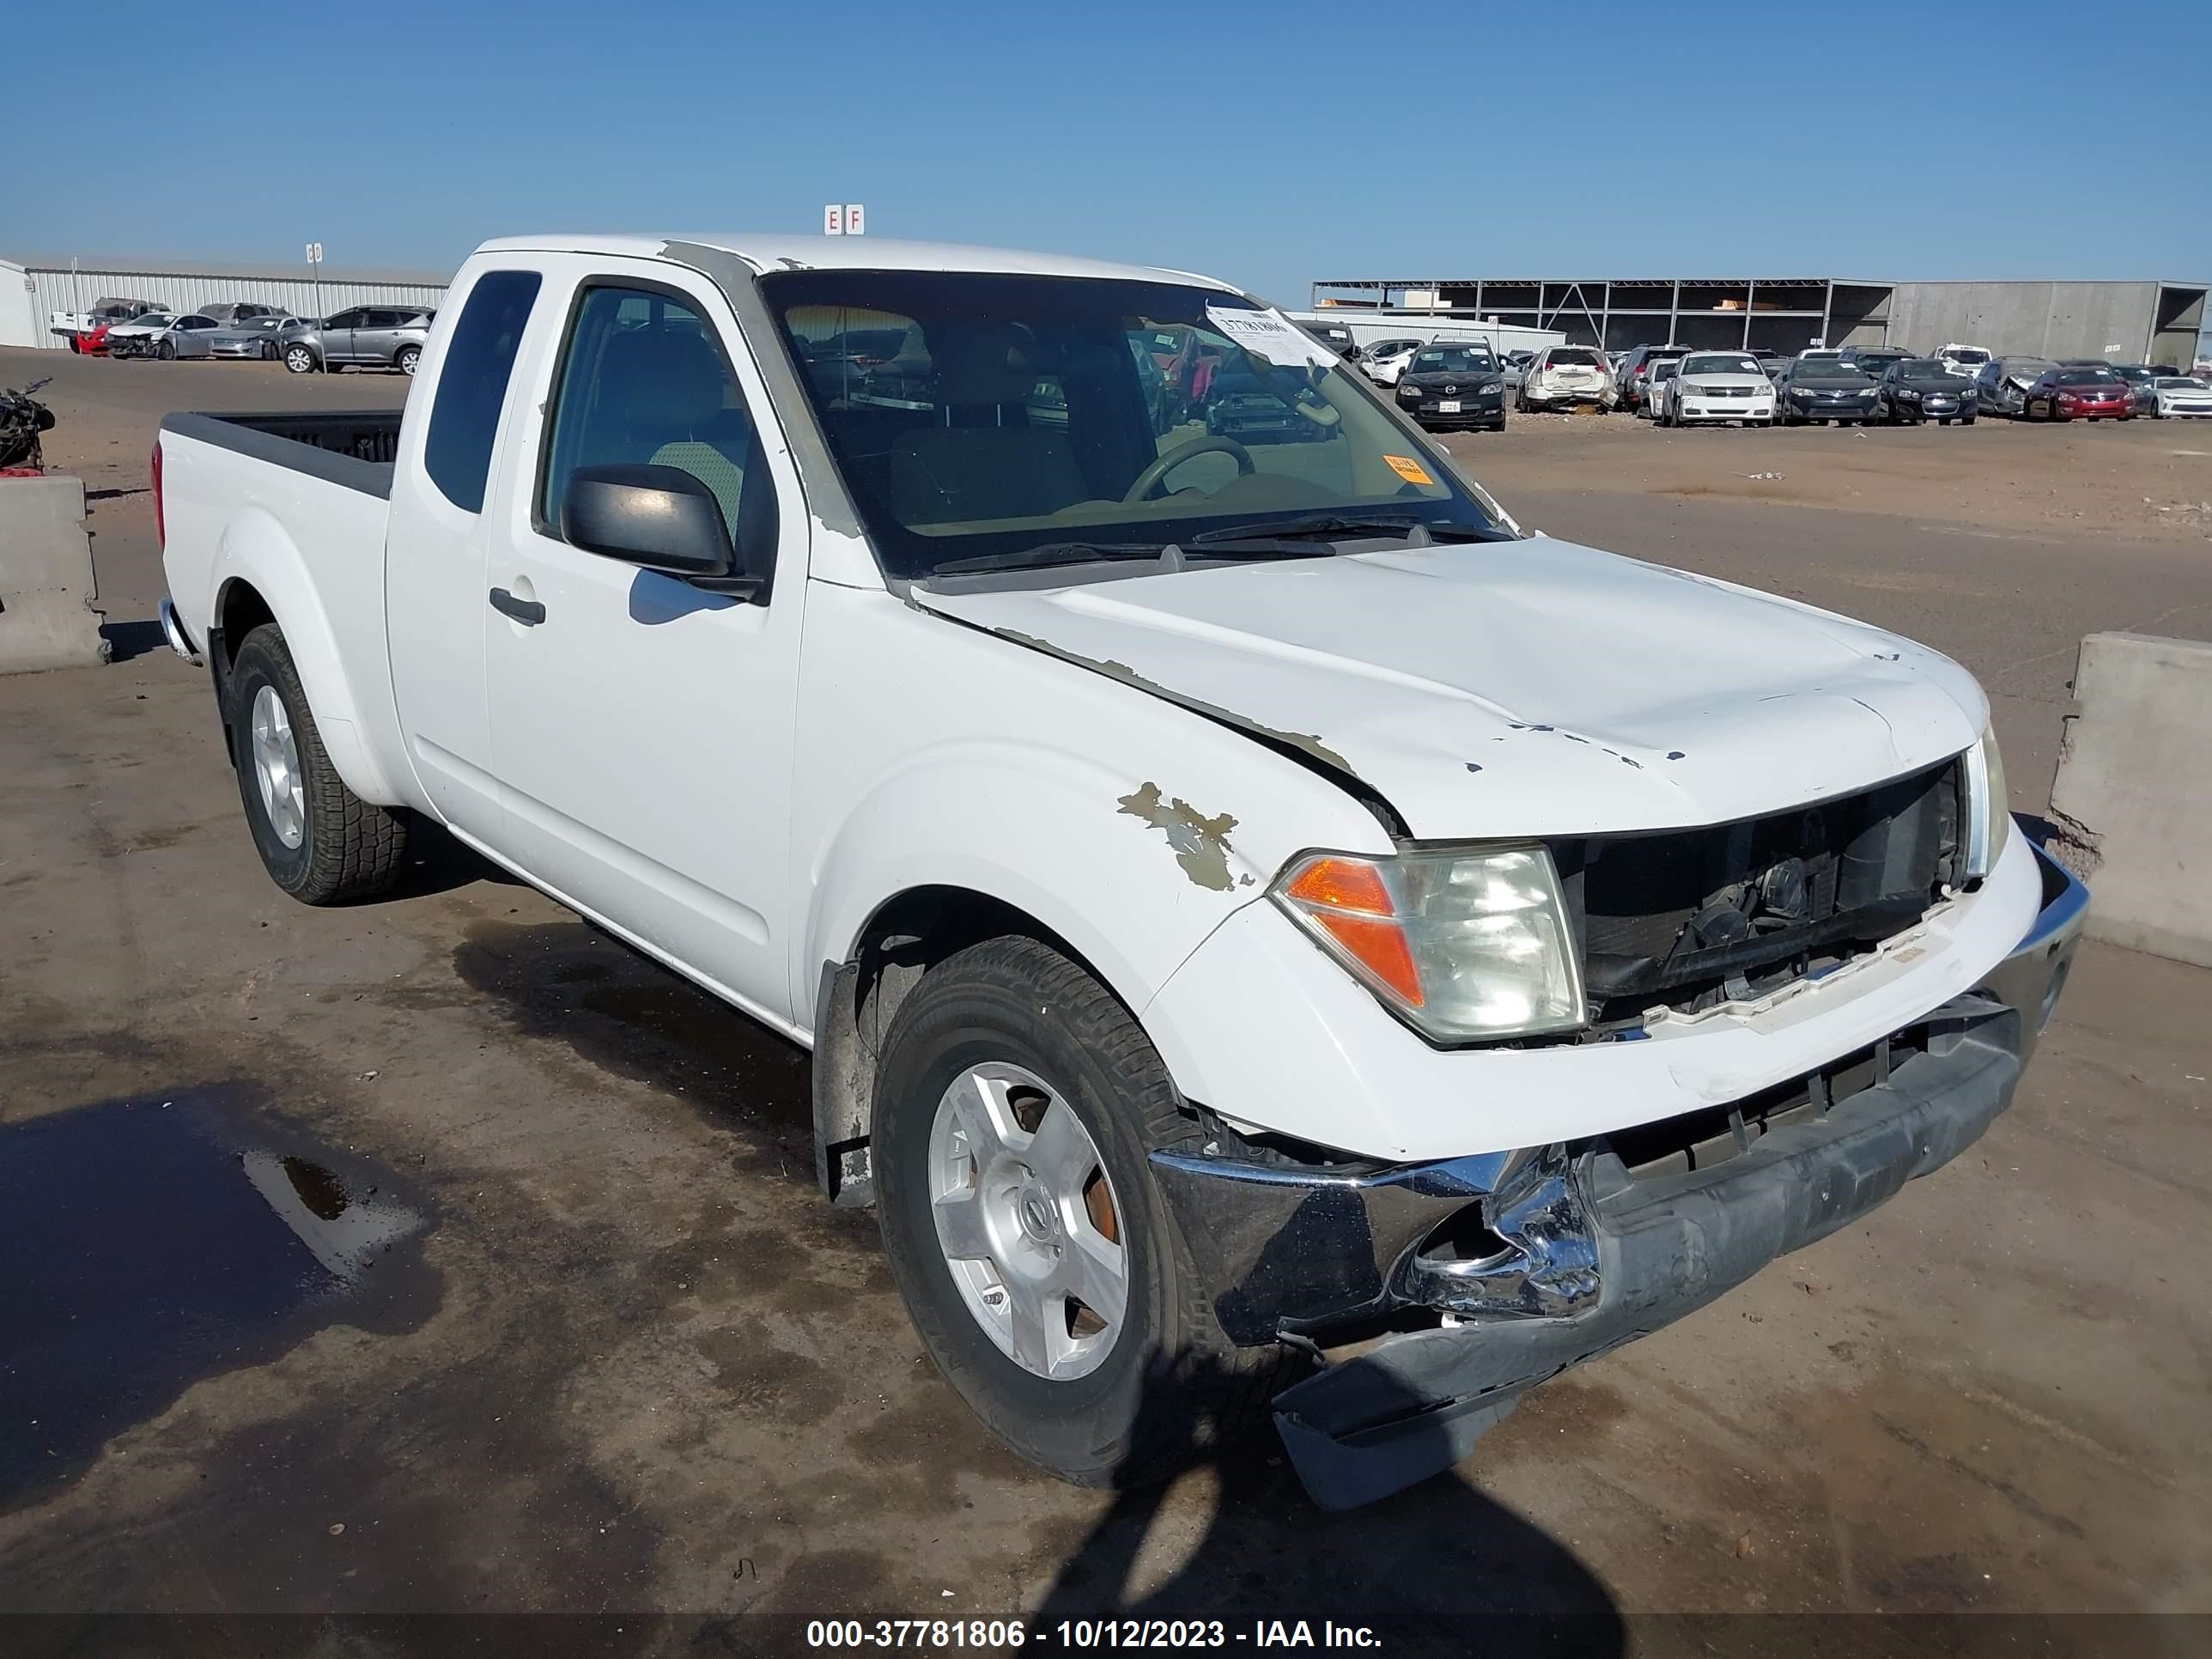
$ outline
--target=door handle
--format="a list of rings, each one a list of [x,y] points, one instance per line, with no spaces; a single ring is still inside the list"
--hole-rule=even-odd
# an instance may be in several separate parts
[[[546,620],[545,606],[540,602],[518,599],[504,586],[489,589],[489,602],[493,608],[514,621],[527,626],[536,626]]]

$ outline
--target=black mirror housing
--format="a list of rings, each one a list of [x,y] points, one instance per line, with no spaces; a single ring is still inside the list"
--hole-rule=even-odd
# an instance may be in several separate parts
[[[750,595],[761,585],[757,578],[733,575],[735,556],[716,496],[702,480],[678,467],[641,464],[610,464],[578,467],[571,476],[563,499],[562,532],[572,545],[720,592]]]

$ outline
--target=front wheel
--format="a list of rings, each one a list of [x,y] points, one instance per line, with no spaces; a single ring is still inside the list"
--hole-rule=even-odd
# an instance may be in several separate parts
[[[173,361],[177,355],[177,348],[174,342],[165,338],[157,344],[155,356],[161,361]]]
[[[269,876],[282,890],[306,904],[328,905],[374,895],[389,887],[401,872],[409,825],[405,813],[363,801],[344,783],[328,757],[285,639],[273,623],[252,629],[240,645],[228,679],[228,716],[235,767],[249,827]]]
[[[1152,1176],[1148,1152],[1182,1139],[1191,1127],[1158,1055],[1121,1002],[1065,957],[1032,939],[1004,936],[964,949],[929,969],[897,1011],[880,1058],[872,1139],[880,1224],[892,1273],[930,1357],[969,1407],[1022,1457],[1080,1486],[1136,1486],[1170,1477],[1206,1447],[1262,1418],[1289,1357],[1282,1347],[1235,1348],[1217,1323],[1186,1240]]]
[[[395,357],[395,365],[403,374],[411,377],[415,374],[421,353],[419,348],[411,345],[400,348]]]
[[[283,350],[283,362],[288,371],[295,374],[304,374],[313,372],[318,366],[313,353],[305,344],[295,344]]]

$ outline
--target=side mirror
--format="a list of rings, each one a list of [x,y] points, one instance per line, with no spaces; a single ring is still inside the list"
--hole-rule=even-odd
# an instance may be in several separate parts
[[[735,556],[717,497],[702,480],[680,468],[656,465],[611,464],[580,467],[571,475],[562,501],[562,532],[576,547],[691,582],[707,591],[750,599],[764,586],[762,577],[734,574]]]

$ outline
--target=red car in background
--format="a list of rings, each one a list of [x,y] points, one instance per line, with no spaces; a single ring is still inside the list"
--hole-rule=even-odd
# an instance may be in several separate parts
[[[102,321],[95,327],[76,334],[71,339],[70,349],[80,355],[108,356],[107,336],[110,329],[114,324],[111,321]]]
[[[2057,367],[2046,371],[2022,391],[2022,418],[2064,421],[2077,418],[2133,418],[2135,409],[2132,389],[2125,379],[2109,369]]]

